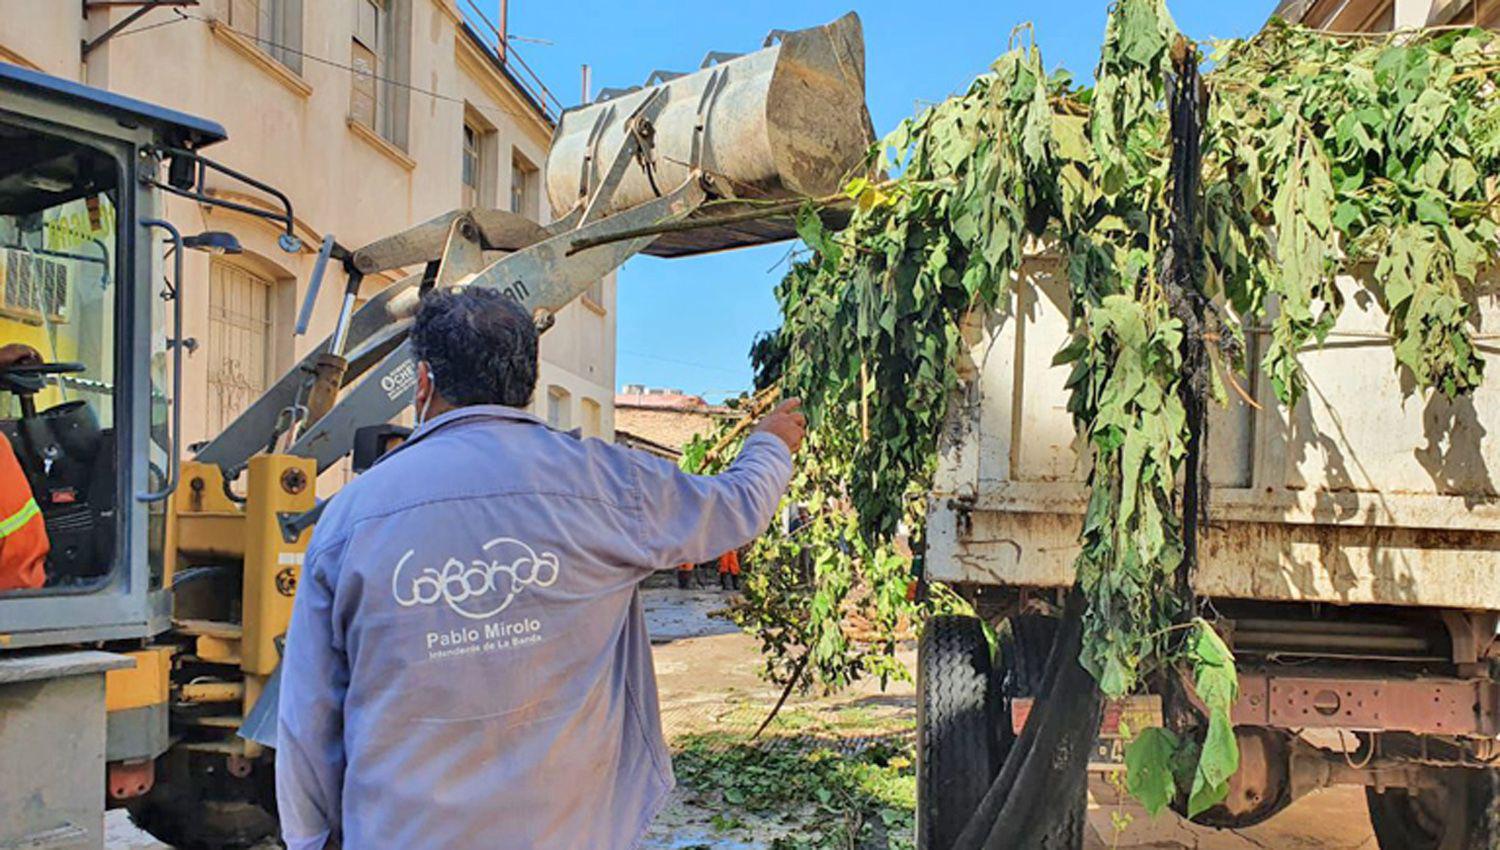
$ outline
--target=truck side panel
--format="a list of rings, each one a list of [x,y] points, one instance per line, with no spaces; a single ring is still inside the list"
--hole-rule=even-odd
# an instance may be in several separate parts
[[[1497,608],[1500,600],[1500,507],[1493,470],[1500,458],[1500,387],[1488,383],[1471,397],[1453,401],[1415,391],[1409,377],[1397,371],[1382,308],[1353,275],[1339,278],[1347,306],[1326,344],[1301,353],[1310,389],[1290,412],[1277,403],[1268,382],[1253,376],[1240,384],[1259,410],[1231,389],[1229,405],[1212,411],[1209,441],[1212,528],[1206,535],[1196,588],[1208,595],[1262,599]],[[1011,298],[999,311],[972,320],[964,386],[951,408],[929,515],[929,574],[938,580],[1045,587],[1071,584],[1085,494],[1085,467],[1066,408],[1068,367],[1051,365],[1067,334],[1067,286],[1058,259],[1039,255],[1023,266]],[[1492,287],[1478,305],[1476,334],[1485,353],[1494,355],[1500,308]],[[1265,328],[1247,328],[1248,360],[1258,361]]]

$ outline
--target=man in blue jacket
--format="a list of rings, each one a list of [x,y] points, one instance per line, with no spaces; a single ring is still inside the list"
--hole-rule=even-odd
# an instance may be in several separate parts
[[[527,848],[606,850],[634,846],[674,783],[662,735],[652,660],[637,587],[652,571],[704,560],[750,541],[766,528],[789,481],[805,425],[793,399],[763,419],[730,469],[715,477],[693,477],[650,455],[556,431],[527,411],[537,378],[538,342],[533,320],[519,304],[487,289],[435,291],[422,304],[410,335],[417,360],[418,428],[407,442],[337,494],[319,523],[307,553],[283,660],[277,764],[278,799],[284,837],[289,850],[331,847],[463,850]]]

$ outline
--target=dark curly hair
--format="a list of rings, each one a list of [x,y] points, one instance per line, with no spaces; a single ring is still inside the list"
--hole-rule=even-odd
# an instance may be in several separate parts
[[[538,376],[538,335],[534,321],[525,308],[512,297],[491,289],[471,287],[434,290],[422,298],[410,336],[417,359],[426,361],[433,372],[438,393],[453,406],[496,404],[525,408],[531,401]]]

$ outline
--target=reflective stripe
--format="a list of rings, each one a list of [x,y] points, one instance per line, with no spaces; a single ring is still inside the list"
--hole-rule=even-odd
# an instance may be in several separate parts
[[[0,521],[0,538],[7,537],[19,530],[29,521],[40,513],[38,504],[30,497],[20,510],[11,516]]]

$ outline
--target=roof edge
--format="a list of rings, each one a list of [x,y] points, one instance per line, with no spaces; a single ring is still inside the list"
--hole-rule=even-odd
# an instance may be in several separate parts
[[[551,130],[556,128],[556,120],[510,69],[507,64],[499,59],[491,48],[467,22],[463,20],[458,27],[461,33],[486,59],[494,71],[500,74],[514,91],[515,95],[534,111],[536,117]]]

